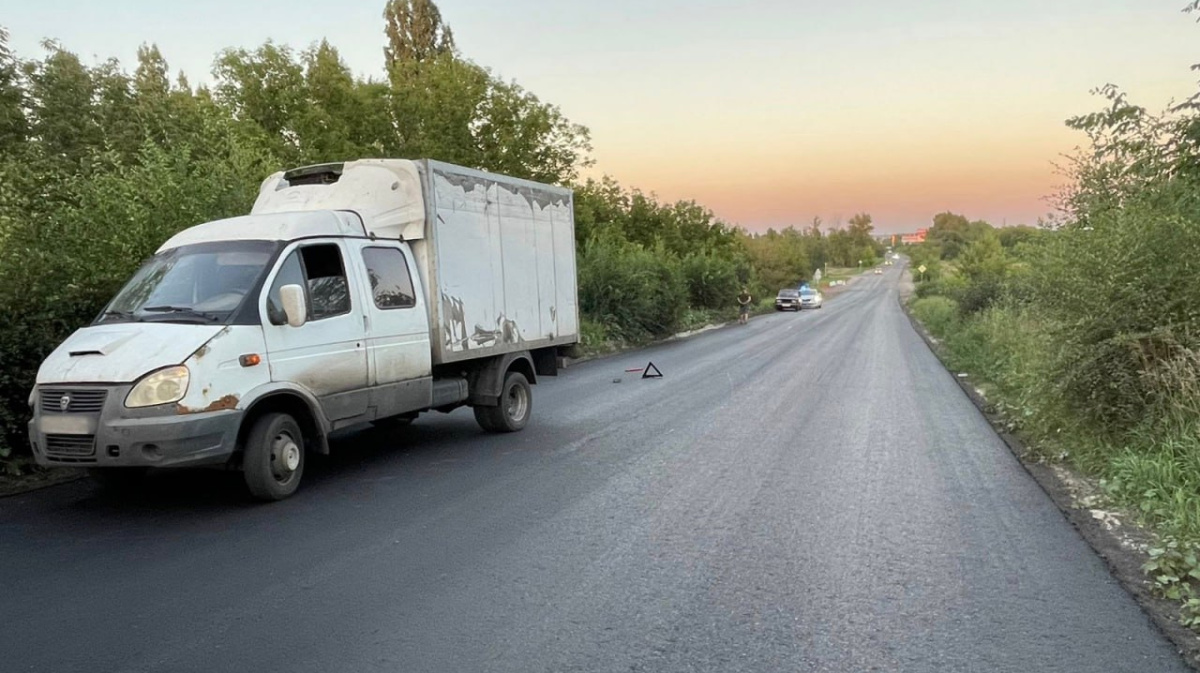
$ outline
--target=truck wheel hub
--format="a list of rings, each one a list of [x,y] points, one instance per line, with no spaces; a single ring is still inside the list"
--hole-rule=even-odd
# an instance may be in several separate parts
[[[275,476],[282,480],[288,478],[300,465],[300,449],[292,437],[285,433],[277,436],[273,442],[272,453],[272,469]]]

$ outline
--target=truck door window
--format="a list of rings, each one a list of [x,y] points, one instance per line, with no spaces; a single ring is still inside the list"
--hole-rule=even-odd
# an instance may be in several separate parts
[[[313,321],[349,313],[351,309],[351,301],[348,282],[340,250],[336,244],[322,244],[304,247],[300,249],[306,279],[310,316]]]
[[[364,249],[362,254],[371,284],[375,305],[380,309],[387,310],[392,309],[411,308],[416,305],[414,288],[405,257],[400,250],[392,248],[368,247]]]
[[[283,311],[280,290],[285,285],[297,284],[305,289],[308,306],[309,320],[318,320],[348,313],[352,309],[349,288],[340,251],[336,244],[320,244],[301,248],[288,256],[272,284],[267,300],[268,318],[273,325],[286,325],[286,317]]]

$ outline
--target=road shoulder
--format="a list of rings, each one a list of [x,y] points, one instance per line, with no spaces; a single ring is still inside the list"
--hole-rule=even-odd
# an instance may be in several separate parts
[[[1158,628],[1194,670],[1200,671],[1200,637],[1179,623],[1179,609],[1174,602],[1156,597],[1150,590],[1150,583],[1141,568],[1149,557],[1146,550],[1153,537],[1149,532],[1132,522],[1132,517],[1096,508],[1095,504],[1100,492],[1095,482],[1063,465],[1047,463],[1034,457],[1021,439],[1007,431],[1005,422],[968,377],[949,369],[938,342],[909,310],[907,300],[911,293],[911,282],[907,292],[901,289],[899,302],[914,329],[1025,469],[1052,500],[1065,517],[1106,564],[1114,578],[1130,593]]]

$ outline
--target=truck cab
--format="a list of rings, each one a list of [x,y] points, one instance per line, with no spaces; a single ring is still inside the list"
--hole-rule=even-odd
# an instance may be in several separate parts
[[[530,416],[536,374],[555,374],[557,345],[517,344],[501,350],[478,350],[452,362],[434,362],[440,351],[433,342],[430,272],[404,237],[384,238],[371,229],[369,208],[362,211],[326,209],[264,212],[198,225],[166,241],[92,322],[62,343],[42,364],[29,402],[34,412],[28,430],[34,456],[41,465],[85,467],[101,482],[120,487],[137,480],[149,468],[214,466],[241,469],[252,495],[270,501],[290,496],[301,482],[307,452],[329,452],[327,434],[342,427],[388,419],[410,420],[426,410],[449,411],[469,403],[484,430],[508,432],[522,429]]]

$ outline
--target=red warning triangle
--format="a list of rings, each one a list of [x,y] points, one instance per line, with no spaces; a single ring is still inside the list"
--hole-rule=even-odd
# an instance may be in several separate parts
[[[643,374],[642,379],[655,378],[663,378],[663,375],[659,369],[650,361]]]

